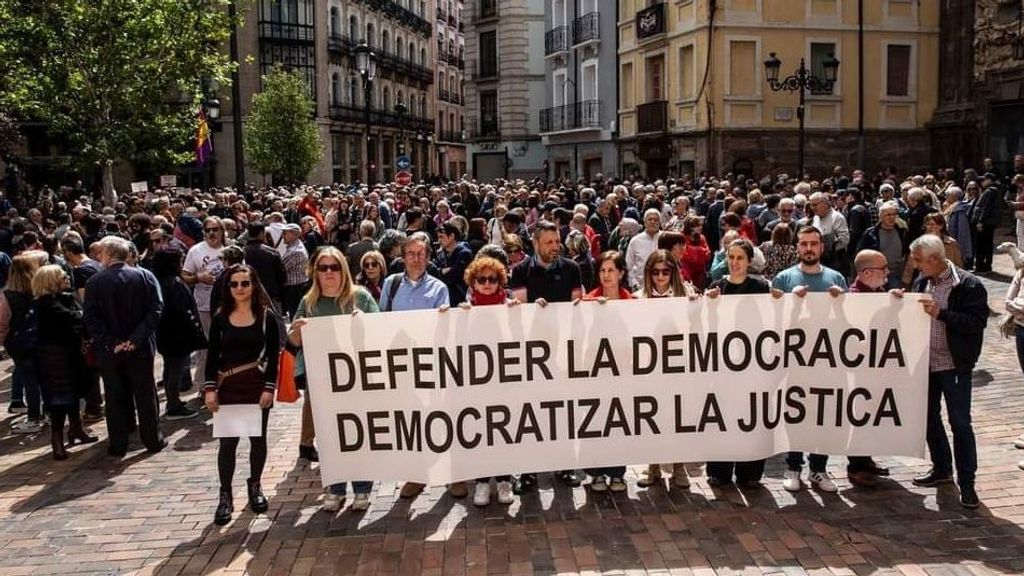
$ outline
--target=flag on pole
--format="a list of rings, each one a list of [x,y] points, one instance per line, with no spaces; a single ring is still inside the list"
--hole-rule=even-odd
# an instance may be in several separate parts
[[[196,154],[196,163],[200,166],[204,165],[208,156],[213,152],[212,141],[210,137],[210,131],[205,112],[201,108],[198,113],[198,119],[195,154]]]

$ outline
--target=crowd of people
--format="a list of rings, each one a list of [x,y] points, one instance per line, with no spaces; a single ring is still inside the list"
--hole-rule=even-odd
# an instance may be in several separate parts
[[[957,481],[964,507],[977,507],[975,441],[971,424],[971,372],[980,355],[988,313],[986,289],[973,273],[991,273],[994,234],[1004,211],[1014,214],[1018,246],[1024,247],[1024,157],[1015,159],[1013,176],[1003,179],[988,162],[984,170],[899,176],[890,170],[872,177],[838,167],[826,179],[705,175],[650,182],[597,177],[591,182],[498,181],[484,184],[467,179],[440,185],[311,186],[207,190],[152,190],[105,205],[81,186],[20,191],[14,204],[0,197],[0,339],[14,363],[10,412],[26,416],[12,426],[15,433],[37,433],[49,424],[53,458],[68,459],[68,447],[98,441],[85,426],[106,419],[110,456],[124,457],[134,431],[150,453],[164,449],[158,388],[164,389],[164,420],[183,420],[231,404],[258,404],[262,410],[262,435],[250,439],[248,505],[257,514],[269,506],[259,482],[267,456],[267,425],[276,392],[278,353],[284,347],[295,353],[295,382],[306,385],[301,329],[309,317],[460,307],[575,302],[589,305],[634,298],[726,298],[732,295],[886,292],[899,299],[908,289],[932,294],[920,306],[931,318],[927,440],[933,468],[913,481],[924,487]],[[805,462],[810,486],[827,493],[839,489],[827,468],[828,455],[793,453],[786,455],[785,490],[801,491]],[[473,504],[512,503],[517,495],[537,488],[536,472],[473,481]],[[221,438],[217,457],[221,491],[214,522],[226,525],[234,511],[232,486],[239,438]],[[762,481],[764,462],[707,462],[707,483],[752,488]],[[1018,355],[1024,370],[1024,281],[1018,271],[1007,293],[1005,332],[1016,337]],[[874,487],[889,472],[869,455],[849,456],[846,475],[855,486]],[[585,470],[592,491],[626,491],[626,466]],[[298,457],[317,462],[316,434],[308,397],[302,404]],[[372,478],[351,481],[353,511],[369,507]],[[332,513],[345,504],[348,482],[328,486],[321,506]],[[638,487],[659,486],[669,472],[655,463],[643,468]],[[684,489],[690,482],[684,462],[671,465],[671,484]],[[581,484],[581,470],[560,470],[553,476],[571,487]],[[447,486],[453,498],[469,497],[470,483],[458,481]],[[401,487],[402,498],[415,498],[425,486],[409,482]],[[940,412],[945,403],[953,439],[951,451]],[[163,357],[160,378],[155,377],[156,355]],[[188,397],[197,377],[201,383],[192,402]]]

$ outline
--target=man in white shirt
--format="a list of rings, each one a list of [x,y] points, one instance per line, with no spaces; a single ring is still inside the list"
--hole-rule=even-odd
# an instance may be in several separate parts
[[[807,204],[808,208],[808,223],[814,226],[821,232],[824,251],[822,258],[822,263],[845,274],[849,268],[847,260],[847,251],[850,240],[849,228],[845,218],[839,211],[833,209],[828,194],[817,192],[810,196]]]
[[[211,299],[213,286],[218,276],[224,269],[220,254],[223,247],[223,228],[220,218],[211,215],[203,222],[203,231],[204,241],[192,246],[187,253],[182,271],[182,279],[190,286],[194,287],[194,296],[204,332],[208,337],[212,318]],[[197,352],[196,373],[201,379],[205,373],[206,349]]]
[[[627,249],[626,258],[629,282],[632,290],[637,291],[643,286],[644,269],[648,256],[657,249],[658,239],[660,235],[662,222],[660,210],[651,208],[644,212],[644,231],[630,239]]]

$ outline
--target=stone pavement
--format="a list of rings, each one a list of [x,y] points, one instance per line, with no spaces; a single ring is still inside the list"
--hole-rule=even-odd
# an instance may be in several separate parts
[[[474,508],[469,501],[452,501],[441,487],[433,487],[413,502],[398,500],[395,482],[376,485],[370,510],[362,515],[345,508],[335,516],[319,511],[321,491],[316,467],[297,460],[298,406],[276,406],[270,425],[270,455],[263,482],[271,503],[268,514],[236,513],[234,522],[220,530],[211,523],[217,497],[216,445],[207,426],[208,414],[196,420],[163,424],[172,446],[158,455],[148,455],[135,443],[126,460],[116,461],[105,455],[106,443],[74,448],[65,463],[50,459],[47,433],[32,437],[10,435],[10,416],[0,422],[0,574],[346,574],[362,576],[401,574],[459,575],[544,574],[686,575],[769,574],[949,576],[1024,573],[1024,474],[1015,464],[1024,457],[1011,443],[1024,429],[1024,388],[1012,341],[999,339],[993,317],[976,379],[974,413],[980,460],[978,489],[984,505],[974,512],[960,508],[955,488],[922,489],[911,486],[910,477],[928,468],[926,462],[904,458],[881,458],[893,471],[892,481],[874,490],[852,489],[842,473],[845,459],[833,458],[831,471],[840,479],[840,494],[826,496],[808,490],[793,496],[781,489],[782,459],[770,461],[763,490],[710,489],[698,464],[691,467],[694,483],[690,489],[636,489],[637,468],[630,471],[628,494],[600,494],[554,485],[542,475],[540,492],[508,507]],[[247,451],[243,441],[236,481],[235,502],[243,502]],[[993,300],[1001,299],[1006,283],[987,279]],[[8,386],[3,384],[0,398],[6,406]],[[10,362],[0,364],[6,379]],[[104,437],[103,425],[92,428]]]

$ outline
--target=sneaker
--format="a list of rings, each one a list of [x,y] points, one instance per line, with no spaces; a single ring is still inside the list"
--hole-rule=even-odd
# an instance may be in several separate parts
[[[786,470],[783,479],[783,488],[790,492],[799,492],[802,487],[802,483],[799,470]]]
[[[499,504],[506,505],[513,504],[514,498],[512,483],[507,481],[497,482],[497,500]]]
[[[608,485],[605,476],[601,475],[597,475],[592,481],[590,485],[591,490],[595,492],[604,492],[608,490]]]
[[[39,433],[43,427],[43,423],[39,420],[33,420],[25,419],[13,425],[11,429],[12,433],[19,434],[32,434]]]
[[[650,464],[647,468],[641,475],[637,482],[637,487],[649,487],[661,482],[661,473],[660,464]]]
[[[1019,449],[1024,449],[1024,434],[1021,434],[1014,442],[1014,446]]]
[[[22,401],[11,401],[8,407],[8,413],[13,414],[23,414],[27,413],[27,408],[26,404]]]
[[[354,511],[364,511],[368,509],[370,505],[370,498],[368,493],[355,493],[351,508]]]
[[[979,507],[980,501],[976,491],[973,485],[968,485],[966,486],[961,486],[960,491],[960,502],[963,507],[969,509],[975,509]]]
[[[953,478],[951,474],[938,472],[933,467],[928,473],[916,477],[911,480],[913,484],[920,487],[933,487],[942,484],[948,484],[953,482]]]
[[[610,481],[610,488],[611,492],[623,492],[627,491],[627,486],[623,478],[612,477]]]
[[[834,493],[838,492],[838,487],[828,472],[812,472],[809,478],[812,486],[822,492],[830,493]]]
[[[183,404],[176,407],[169,408],[165,413],[165,420],[172,421],[188,419],[196,417],[199,414],[197,410],[190,408]]]
[[[474,487],[473,504],[479,507],[484,507],[489,505],[490,501],[490,494],[491,490],[489,481],[478,481]]]
[[[345,498],[345,495],[339,495],[327,492],[322,503],[322,509],[327,512],[335,512],[339,511]]]
[[[673,466],[673,486],[680,488],[690,488],[690,482],[688,474],[683,463],[675,463]]]

